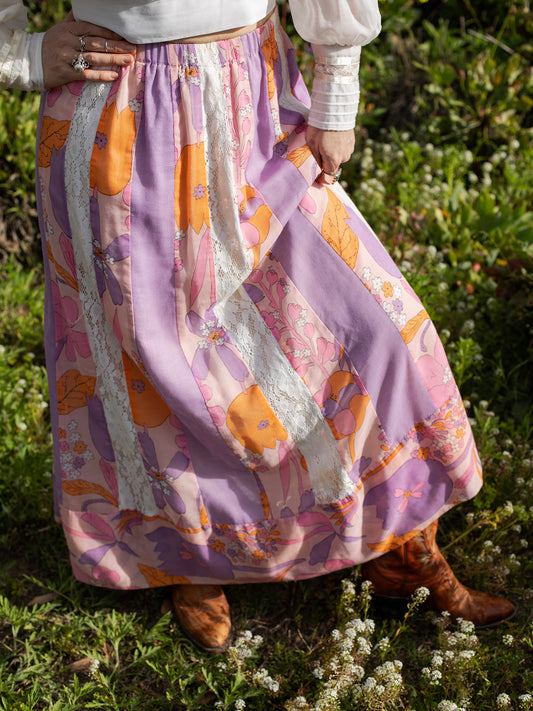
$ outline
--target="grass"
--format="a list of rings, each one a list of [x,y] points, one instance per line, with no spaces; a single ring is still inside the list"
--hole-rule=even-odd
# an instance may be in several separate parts
[[[100,709],[155,711],[210,709],[295,709],[485,711],[533,709],[533,564],[531,551],[533,467],[533,219],[533,171],[531,77],[533,20],[525,1],[450,0],[439,6],[407,0],[383,0],[384,34],[365,50],[362,72],[364,92],[355,157],[342,171],[346,185],[423,300],[440,331],[469,412],[484,465],[485,484],[479,496],[442,518],[439,542],[460,578],[473,586],[508,596],[518,604],[518,615],[500,628],[474,633],[467,624],[455,630],[416,601],[397,616],[377,606],[353,570],[301,583],[227,587],[240,638],[228,655],[210,658],[196,651],[177,629],[165,589],[119,592],[86,586],[73,579],[62,534],[52,515],[52,454],[47,409],[41,318],[43,298],[32,194],[35,97],[5,92],[0,93],[0,176],[3,216],[0,250],[4,256],[0,285],[0,706],[5,711]],[[41,2],[35,25],[42,30],[61,9],[56,3]],[[309,56],[299,44],[304,72],[309,72]]]

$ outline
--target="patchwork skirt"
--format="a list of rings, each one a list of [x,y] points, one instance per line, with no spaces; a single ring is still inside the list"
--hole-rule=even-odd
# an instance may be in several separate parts
[[[77,82],[51,90],[43,96],[38,135],[38,189],[46,275],[45,335],[55,455],[55,511],[64,528],[74,573],[81,581],[116,588],[137,588],[180,583],[236,583],[302,579],[361,563],[402,543],[458,502],[474,496],[481,484],[481,473],[469,423],[440,342],[426,311],[342,187],[317,184],[318,167],[305,141],[309,99],[289,41],[275,18],[260,28],[235,39],[203,44],[164,43],[139,47],[135,61],[112,85]]]

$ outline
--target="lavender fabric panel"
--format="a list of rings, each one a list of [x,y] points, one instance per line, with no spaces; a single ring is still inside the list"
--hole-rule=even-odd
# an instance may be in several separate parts
[[[179,343],[175,298],[174,245],[175,226],[173,212],[168,206],[174,204],[174,172],[175,168],[173,124],[170,69],[166,64],[166,47],[148,47],[145,86],[145,101],[137,138],[132,178],[131,228],[132,286],[136,343],[149,377],[165,401],[180,420],[187,434],[187,443],[209,517],[220,522],[240,520],[244,522],[262,519],[264,514],[253,478],[218,433]]]
[[[324,322],[343,346],[365,385],[388,437],[393,443],[402,440],[413,425],[429,417],[435,411],[435,406],[397,329],[360,280],[303,215],[298,210],[285,227],[272,250],[275,257],[279,258],[289,276],[311,307]],[[355,313],[350,310],[351,303],[358,305]]]
[[[263,54],[259,52],[250,57],[247,64],[250,78],[251,99],[257,124],[255,138],[246,168],[246,178],[250,185],[258,186],[267,204],[280,222],[284,224],[296,209],[308,187],[306,179],[294,164],[275,152],[277,138],[275,133],[269,98],[267,70]],[[278,74],[276,81],[279,93],[281,93],[281,78]],[[290,184],[290,190],[286,189]]]
[[[41,100],[37,127],[36,182],[36,197],[43,254],[45,281],[44,318],[44,342],[50,405],[50,413],[53,438],[53,483],[53,501],[55,518],[59,518],[62,498],[62,485],[59,451],[59,435],[57,389],[56,378],[56,348],[55,319],[50,270],[50,265],[47,254],[46,230],[39,177],[38,155],[44,110],[47,94],[43,93]],[[65,215],[67,214],[66,195],[63,187],[64,180],[53,193],[54,203],[59,199],[58,211]],[[64,150],[61,154],[64,164]],[[51,196],[53,187],[51,184],[50,189]],[[61,173],[64,175],[64,165]],[[68,230],[68,219],[66,226]]]

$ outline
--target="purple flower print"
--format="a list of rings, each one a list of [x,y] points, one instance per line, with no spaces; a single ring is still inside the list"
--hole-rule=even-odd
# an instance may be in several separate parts
[[[143,381],[139,380],[132,380],[132,387],[136,392],[141,393],[145,390],[145,385]]]
[[[453,484],[442,464],[435,460],[411,459],[402,465],[392,477],[371,489],[364,499],[363,506],[375,506],[377,517],[383,520],[384,531],[393,531],[396,537],[409,532],[435,515],[444,501],[451,495]]]
[[[205,379],[209,371],[209,363],[213,348],[235,380],[242,382],[248,374],[248,370],[244,364],[228,346],[231,341],[224,329],[219,323],[214,313],[214,304],[206,312],[203,320],[195,311],[190,311],[187,315],[187,325],[192,332],[202,338],[197,347],[196,353],[193,358],[192,367],[193,374],[200,379]]]
[[[95,143],[99,150],[100,149],[104,149],[107,144],[107,137],[103,134],[99,132],[97,132],[95,138]]]
[[[83,533],[71,532],[75,534],[94,540],[103,542],[100,546],[86,551],[79,557],[78,562],[82,565],[98,566],[109,550],[116,546],[126,553],[130,555],[136,556],[136,553],[125,543],[116,539],[112,527],[101,517],[95,513],[90,512],[86,512],[81,517],[84,523],[84,529]]]
[[[204,197],[206,192],[206,187],[201,184],[198,184],[193,190],[193,195],[195,199],[199,199]]]
[[[129,234],[124,234],[114,239],[104,250],[101,243],[99,209],[97,200],[93,197],[90,201],[91,224],[93,232],[93,257],[97,284],[100,297],[102,296],[107,288],[114,304],[119,305],[123,303],[123,298],[119,283],[116,278],[112,270],[113,264],[128,257],[130,253]]]
[[[153,440],[145,433],[139,433],[138,437],[143,453],[143,462],[149,478],[155,502],[159,509],[163,509],[167,503],[177,513],[184,513],[186,509],[183,500],[175,488],[175,482],[188,466],[189,460],[181,451],[177,452],[166,469],[162,471],[159,466]]]
[[[82,331],[77,331],[73,329],[80,321],[80,317],[78,307],[75,301],[67,296],[62,297],[59,288],[56,283],[52,283],[52,291],[54,308],[56,339],[56,360],[64,349],[67,360],[74,362],[78,356],[82,358],[87,358],[90,354],[90,349],[87,334]],[[83,329],[83,319],[81,319],[81,325]]]

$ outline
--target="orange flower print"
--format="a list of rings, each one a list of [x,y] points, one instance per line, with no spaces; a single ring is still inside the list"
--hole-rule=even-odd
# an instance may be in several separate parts
[[[417,454],[417,458],[426,461],[429,459],[430,455],[430,451],[429,447],[420,447]]]
[[[222,542],[218,540],[213,540],[209,545],[211,549],[218,553],[224,552],[225,548],[225,544]]]
[[[383,285],[382,289],[383,293],[386,298],[391,298],[393,295],[393,290],[392,286],[390,282],[385,282]]]
[[[86,443],[82,441],[78,441],[74,446],[73,448],[76,453],[82,454],[87,448],[87,447]]]
[[[264,447],[275,449],[277,441],[283,441],[287,439],[287,433],[283,426],[276,417],[258,385],[251,385],[246,392],[240,393],[229,406],[226,420],[228,427],[234,436],[244,447],[258,454],[262,454]]]

